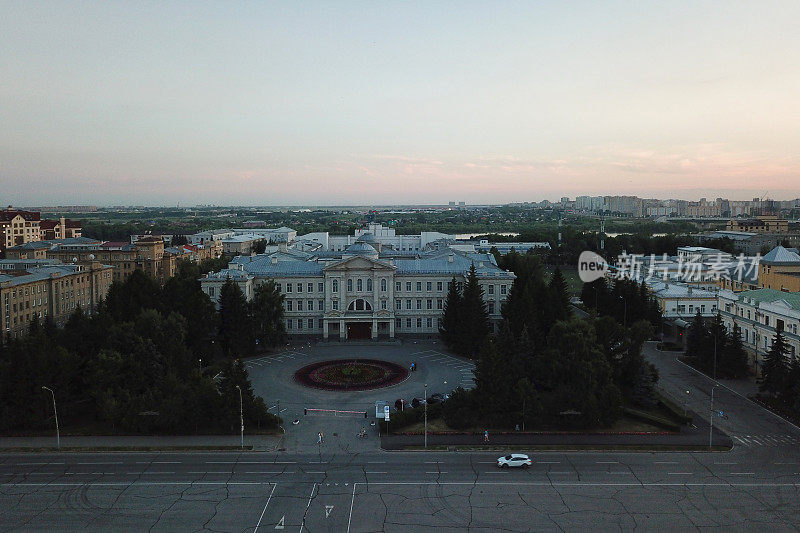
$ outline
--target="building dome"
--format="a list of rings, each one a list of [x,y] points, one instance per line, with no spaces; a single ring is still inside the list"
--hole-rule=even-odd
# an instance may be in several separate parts
[[[377,242],[377,240],[375,236],[371,233],[368,232],[363,234],[355,241],[358,242],[373,243]]]

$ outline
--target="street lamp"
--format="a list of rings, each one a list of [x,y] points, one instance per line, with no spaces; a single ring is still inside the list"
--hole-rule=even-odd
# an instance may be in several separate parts
[[[57,437],[57,447],[60,451],[60,433],[58,421],[57,411],[55,398],[53,390],[45,386],[42,386],[42,389],[50,392],[52,397],[53,403],[55,421]]]
[[[690,393],[690,390],[687,390],[685,391],[686,395],[684,406],[684,417],[688,416],[687,415],[687,409],[688,401]]]
[[[243,437],[244,426],[243,419],[243,410],[242,397],[242,393],[240,385],[235,385],[239,392],[240,404],[240,421],[241,443],[241,449],[244,450]]]
[[[424,384],[424,421],[424,446],[427,450],[427,384]]]
[[[714,392],[715,388],[719,386],[718,382],[717,384],[713,385],[711,393],[710,404],[710,418],[709,441],[709,449],[713,448],[712,447],[713,429],[713,424],[714,412],[713,408]]]
[[[200,373],[202,376],[202,359],[200,358],[198,360]]]

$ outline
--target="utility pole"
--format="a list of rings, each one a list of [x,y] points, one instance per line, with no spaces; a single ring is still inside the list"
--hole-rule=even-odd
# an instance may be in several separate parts
[[[243,437],[244,426],[243,419],[243,413],[242,392],[240,386],[236,384],[236,388],[238,389],[240,401],[240,425],[241,445],[241,449],[244,450]]]
[[[50,392],[52,397],[53,403],[55,421],[57,437],[57,447],[60,451],[60,433],[57,413],[56,402],[53,390],[45,386],[42,386],[42,389]]]
[[[709,449],[713,448],[712,447],[713,431],[713,424],[714,412],[713,408],[714,392],[715,388],[719,386],[719,384],[715,384],[712,388],[711,394],[710,405],[710,418],[709,441]]]
[[[424,387],[425,392],[424,399],[425,403],[424,404],[424,446],[426,450],[427,448],[427,384],[425,384]]]

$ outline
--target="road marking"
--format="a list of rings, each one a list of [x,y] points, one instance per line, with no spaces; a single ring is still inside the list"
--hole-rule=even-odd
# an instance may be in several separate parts
[[[567,471],[550,471],[546,473],[549,474],[557,474],[561,475],[572,474],[575,472]]]
[[[440,471],[429,471],[425,473],[428,474],[445,474],[448,472]]]
[[[693,475],[693,473],[691,472],[669,472],[668,475]]]
[[[504,474],[508,473],[508,471],[496,470],[492,471],[487,471],[483,473],[490,474]]]
[[[304,533],[303,532],[305,521],[305,519],[309,510],[311,501],[312,501],[315,489],[316,489],[317,483],[314,483],[307,505],[305,512],[303,516],[300,528],[300,533]]]
[[[81,462],[76,464],[80,465],[115,465],[124,464],[121,462]]]
[[[364,472],[367,474],[386,474],[389,472],[383,471],[378,471],[374,472]]]
[[[714,462],[715,465],[734,465],[739,464],[736,462]]]
[[[181,461],[137,461],[136,464],[181,464]]]
[[[385,461],[368,461],[367,464],[384,464],[387,462]]]
[[[228,471],[190,471],[187,473],[192,474],[231,474],[234,472]]]
[[[439,464],[439,461],[425,461],[425,464]]]
[[[794,465],[798,463],[794,462],[776,462],[773,464],[778,465]]]
[[[754,475],[754,472],[732,472],[729,474],[734,475]]]
[[[261,471],[248,471],[243,473],[248,474],[253,474],[274,475],[292,474],[295,472],[285,472],[281,471],[277,472]],[[310,472],[308,473],[312,473],[314,472]]]
[[[46,462],[33,462],[29,463],[25,462],[27,463],[17,463],[15,464],[23,466],[44,465],[63,465],[67,463],[61,462],[52,462],[54,463]]]
[[[618,464],[618,461],[596,461],[596,464]]]
[[[632,472],[628,471],[616,471],[612,472],[608,472],[608,474],[632,474]]]
[[[307,472],[304,473],[308,474],[323,474],[326,472],[320,471],[311,471]]]
[[[354,483],[353,486],[351,501],[350,511],[348,519],[348,524],[347,533],[349,533],[351,525],[352,513],[354,501],[355,492],[357,483]]]
[[[678,464],[678,462],[676,461],[657,461],[653,464]]]
[[[560,464],[560,461],[536,461],[536,464]]]
[[[270,502],[272,495],[273,494],[277,484],[273,484],[273,486],[269,496],[265,505],[263,509],[257,524],[254,530],[254,533],[257,533],[258,529],[259,528],[264,516],[266,509]]]

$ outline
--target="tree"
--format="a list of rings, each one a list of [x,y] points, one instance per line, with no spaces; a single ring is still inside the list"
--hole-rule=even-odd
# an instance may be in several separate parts
[[[178,234],[173,236],[171,244],[173,245],[171,246],[180,246],[188,244],[188,240],[185,234]]]
[[[560,268],[556,267],[548,285],[549,299],[549,303],[548,308],[551,309],[551,315],[556,320],[567,320],[571,314],[570,309],[569,297],[567,285]]]
[[[253,243],[252,249],[253,253],[258,254],[262,254],[266,251],[267,241],[264,239],[259,239]]]
[[[699,310],[698,310],[688,330],[686,341],[686,352],[687,356],[694,357],[699,360],[702,356],[703,351],[705,350],[708,344],[708,339],[710,335],[705,325]]]
[[[455,349],[458,340],[461,333],[460,324],[461,326],[461,317],[460,317],[462,297],[457,288],[456,278],[454,276],[449,284],[448,292],[442,316],[442,325],[440,329],[440,334],[444,343],[451,349]]]
[[[228,357],[240,357],[250,352],[253,345],[252,332],[248,304],[243,293],[237,284],[228,278],[221,288],[219,302],[220,307],[219,311],[220,319],[218,335],[224,355]]]
[[[270,280],[257,286],[254,292],[253,300],[250,305],[251,315],[255,335],[261,347],[276,346],[282,341],[285,333],[283,302],[284,298],[274,281]]]
[[[734,323],[732,331],[728,335],[726,341],[719,370],[724,375],[735,378],[740,378],[747,375],[749,367],[748,356],[743,344],[741,334],[741,330],[738,324]]]
[[[476,270],[473,262],[470,268],[461,303],[460,319],[461,329],[458,341],[456,345],[460,353],[472,357],[476,356],[486,340],[490,331],[490,325],[487,311],[483,296],[483,290],[478,282]]]
[[[783,394],[787,389],[789,384],[788,380],[790,368],[787,360],[788,348],[784,338],[780,331],[776,333],[769,351],[764,356],[762,367],[762,371],[763,379],[759,387],[760,391],[769,393],[773,395]]]

